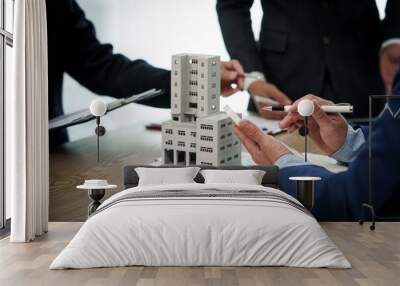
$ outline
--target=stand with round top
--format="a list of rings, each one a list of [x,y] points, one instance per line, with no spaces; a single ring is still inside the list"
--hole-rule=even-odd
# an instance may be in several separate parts
[[[82,185],[77,186],[77,189],[86,190],[88,191],[88,195],[91,201],[91,202],[88,207],[88,216],[95,212],[100,205],[101,204],[101,200],[104,196],[107,189],[114,189],[118,186],[108,184],[107,180],[99,180],[95,179],[97,180],[85,180],[84,184]]]
[[[289,180],[296,181],[297,185],[296,192],[296,197],[309,211],[313,208],[315,200],[315,182],[321,180],[321,178],[319,177],[290,177]]]

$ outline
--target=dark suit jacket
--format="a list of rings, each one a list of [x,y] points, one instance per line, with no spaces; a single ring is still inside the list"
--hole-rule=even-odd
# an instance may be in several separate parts
[[[334,174],[321,167],[312,165],[282,168],[280,172],[280,182],[282,190],[290,194],[295,195],[295,184],[287,178],[294,176],[318,176],[323,179],[316,184],[315,195],[315,206],[312,212],[319,220],[341,221],[346,220],[358,220],[363,210],[361,205],[368,201],[368,160],[369,156],[368,149],[368,143],[364,144],[360,153],[345,172]],[[398,72],[393,91],[397,98],[388,102],[392,112],[386,110],[373,126],[372,133],[372,199],[377,215],[400,217],[400,173],[399,169],[400,155],[400,114],[395,118],[392,113],[400,110],[400,71]],[[364,136],[368,139],[368,128],[363,127]]]
[[[324,96],[324,84],[330,82],[337,101],[355,104],[355,117],[368,116],[368,95],[385,93],[379,70],[379,49],[384,40],[395,37],[400,38],[400,0],[388,0],[385,21],[380,21],[377,8],[374,0],[360,0],[356,1],[342,0],[261,0],[264,13],[262,21],[259,42],[255,41],[251,26],[250,8],[254,0],[217,0],[217,10],[222,32],[227,49],[231,57],[237,59],[243,64],[246,71],[260,71],[265,73],[267,80],[275,84],[294,100],[309,93]]]
[[[101,44],[96,37],[95,29],[92,23],[85,18],[85,14],[74,0],[46,0],[47,9],[48,41],[49,73],[49,119],[63,114],[62,99],[62,89],[64,72],[66,72],[81,84],[97,94],[110,96],[118,98],[125,97],[153,88],[160,88],[166,91],[164,95],[143,103],[159,107],[170,107],[170,75],[169,71],[156,68],[141,60],[132,61],[121,54],[114,54],[112,44]],[[58,130],[50,133],[50,147],[67,141],[67,134],[65,130]],[[132,38],[132,44],[135,44],[133,35],[125,35]]]

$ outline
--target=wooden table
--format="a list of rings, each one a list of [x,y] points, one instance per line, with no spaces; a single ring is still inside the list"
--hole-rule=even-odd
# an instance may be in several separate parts
[[[376,231],[371,232],[366,225],[361,226],[356,223],[346,223],[338,222],[321,224],[330,237],[349,260],[352,265],[353,269],[320,269],[276,267],[127,267],[90,269],[80,270],[48,270],[49,265],[52,261],[68,243],[83,223],[71,223],[49,223],[49,233],[30,243],[19,243],[9,244],[7,239],[0,240],[0,285],[28,285],[32,286],[61,285],[135,285],[139,286],[152,285],[169,285],[173,286],[196,285],[202,286],[215,285],[243,286],[292,285],[306,286],[315,285],[343,285],[347,286],[358,285],[395,286],[399,285],[400,261],[400,223],[379,223]]]
[[[123,166],[130,164],[149,164],[161,155],[161,133],[158,131],[153,131],[145,130],[144,121],[132,123],[131,126],[108,132],[101,139],[101,159],[99,164],[96,159],[96,138],[93,136],[77,141],[67,143],[50,153],[50,189],[49,212],[49,221],[84,221],[87,217],[87,208],[89,201],[86,193],[76,190],[76,186],[81,184],[86,179],[107,179],[110,184],[117,184],[118,188],[114,191],[107,191],[106,198],[114,193],[122,190],[123,174],[122,172]],[[302,152],[304,151],[303,137],[301,137],[297,134],[286,134],[278,135],[279,139]],[[313,144],[310,144],[310,152],[319,152]],[[257,120],[253,115],[246,114],[246,118]]]

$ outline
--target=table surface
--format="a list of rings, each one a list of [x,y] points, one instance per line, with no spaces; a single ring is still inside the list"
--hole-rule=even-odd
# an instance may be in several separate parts
[[[132,267],[103,268],[79,270],[49,270],[48,267],[53,260],[68,243],[83,223],[77,222],[50,223],[48,234],[36,239],[31,243],[9,243],[8,238],[0,240],[0,285],[38,285],[42,286],[51,285],[135,285],[139,286],[168,285],[180,286],[187,285],[196,285],[200,286],[215,285],[251,286],[284,285],[290,286],[295,285],[305,286],[318,285],[373,286],[395,286],[399,285],[400,261],[400,223],[378,223],[376,231],[370,231],[367,225],[360,226],[356,223],[344,222],[321,223],[323,228],[352,264],[352,269],[323,269],[279,267],[144,267],[140,266]]]
[[[122,190],[123,178],[123,166],[137,164],[149,164],[161,156],[161,132],[146,130],[144,125],[155,120],[162,120],[156,116],[151,118],[146,118],[132,123],[127,127],[108,132],[100,139],[101,151],[101,161],[97,163],[97,141],[94,135],[86,138],[65,144],[50,153],[50,187],[49,210],[49,221],[84,221],[87,217],[87,208],[89,201],[87,193],[76,189],[77,186],[83,183],[85,179],[107,179],[109,183],[118,185],[116,190],[107,190],[105,198]],[[301,152],[304,152],[304,138],[297,134],[282,134],[277,136],[281,140]],[[276,122],[267,121],[253,114],[245,113],[242,117],[255,121],[258,125],[271,127],[276,126]],[[311,143],[309,147],[310,152],[319,153],[318,149]],[[93,131],[95,126],[93,121]]]

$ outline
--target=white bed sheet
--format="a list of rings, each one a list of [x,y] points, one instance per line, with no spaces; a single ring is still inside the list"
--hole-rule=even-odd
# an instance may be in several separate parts
[[[349,268],[351,265],[313,217],[290,205],[258,199],[216,198],[194,198],[172,199],[153,199],[134,201],[124,201],[111,206],[88,219],[68,245],[51,264],[50,269],[108,267],[135,265],[156,266],[278,266]],[[120,192],[104,202],[100,208],[123,196],[133,192],[176,190],[203,190],[209,188],[216,188],[220,190],[260,190],[272,192],[297,202],[295,199],[278,190],[261,186],[222,184],[180,184],[173,185],[137,187]]]

